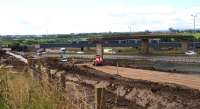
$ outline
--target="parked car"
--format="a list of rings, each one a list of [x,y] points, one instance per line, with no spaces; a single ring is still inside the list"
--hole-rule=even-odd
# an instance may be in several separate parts
[[[63,62],[67,62],[69,60],[65,59],[62,59],[59,61]]]
[[[184,53],[189,56],[194,55],[198,54],[197,53],[191,50],[187,51]]]
[[[66,48],[60,48],[60,52],[65,52],[66,50]]]
[[[75,53],[79,54],[83,54],[85,53],[81,51],[79,51]]]
[[[116,54],[116,52],[111,49],[104,49],[104,53],[111,54]]]

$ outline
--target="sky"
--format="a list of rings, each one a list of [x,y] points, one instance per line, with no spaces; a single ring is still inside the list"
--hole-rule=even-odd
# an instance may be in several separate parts
[[[196,28],[200,28],[200,0],[136,0],[0,0],[0,35],[8,35],[43,34],[60,34],[79,33],[102,32],[133,32],[149,30],[151,31],[162,30],[168,30],[170,27],[178,29],[193,29],[193,18],[190,14],[197,14],[196,21]]]

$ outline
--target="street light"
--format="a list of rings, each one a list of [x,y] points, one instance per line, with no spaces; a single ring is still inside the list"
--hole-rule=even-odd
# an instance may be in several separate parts
[[[133,32],[133,28],[131,27],[134,25],[129,25],[131,26],[128,26],[130,33]]]
[[[191,16],[193,17],[194,27],[194,34],[196,31],[196,20],[197,14],[192,14]]]
[[[130,34],[132,32],[131,28],[131,24],[130,26],[128,26]]]

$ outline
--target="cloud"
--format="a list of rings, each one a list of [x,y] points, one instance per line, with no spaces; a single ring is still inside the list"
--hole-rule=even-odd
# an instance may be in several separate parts
[[[19,8],[14,7],[10,8],[6,7],[0,7],[0,34],[40,34],[53,33],[51,34],[58,33],[70,33],[93,32],[103,32],[114,31],[121,32],[129,31],[128,26],[132,25],[133,31],[156,30],[165,30],[171,27],[180,29],[191,28],[193,27],[193,20],[190,14],[199,12],[196,10],[200,10],[200,7],[194,7],[185,9],[183,8],[178,8],[170,6],[138,6],[136,7],[124,5],[111,5],[103,7],[84,8],[62,7],[51,7],[45,8],[41,7],[37,8],[29,7],[30,8],[17,7]],[[197,20],[197,25],[200,25],[199,18]]]

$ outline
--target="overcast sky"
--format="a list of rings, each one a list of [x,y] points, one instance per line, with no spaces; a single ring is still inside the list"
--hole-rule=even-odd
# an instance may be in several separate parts
[[[200,12],[200,0],[0,0],[0,34],[54,34],[91,32],[126,32],[131,30],[129,28],[131,24],[132,31],[157,30],[166,30],[170,27],[181,29],[193,29],[193,19],[191,16],[191,14]],[[200,28],[200,13],[198,18],[197,16],[197,28]]]

